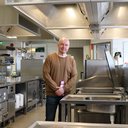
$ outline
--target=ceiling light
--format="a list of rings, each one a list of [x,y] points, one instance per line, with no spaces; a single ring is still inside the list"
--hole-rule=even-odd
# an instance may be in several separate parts
[[[71,17],[76,17],[75,12],[73,8],[67,8],[66,10],[70,18]]]
[[[126,7],[119,7],[118,16],[119,17],[121,17],[126,14],[124,13],[127,12]]]
[[[12,39],[16,39],[18,37],[16,36],[6,36],[7,38]]]

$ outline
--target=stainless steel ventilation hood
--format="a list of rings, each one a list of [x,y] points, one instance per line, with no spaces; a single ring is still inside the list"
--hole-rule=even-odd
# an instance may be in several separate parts
[[[77,4],[63,5],[56,5],[48,4],[44,4],[42,5],[31,5],[19,6],[15,6],[16,9],[33,20],[43,28],[54,36],[58,38],[62,37],[63,36],[67,37],[70,39],[89,39],[93,38],[90,32],[89,25],[89,23],[85,16],[81,13],[79,8]],[[71,11],[73,13],[68,13]]]
[[[111,39],[124,38],[128,38],[128,14],[125,12],[128,12],[128,4],[127,0],[62,0],[36,0],[38,1],[30,0],[15,0],[11,1],[9,0],[5,0],[6,4],[15,6],[16,9],[28,17],[33,20],[45,30],[47,31],[54,36],[58,38],[62,36],[65,36],[72,40],[75,39],[83,39],[81,40],[90,39]],[[69,13],[68,9],[75,13]]]
[[[12,36],[10,37],[14,36],[18,37],[23,36],[38,36],[40,35],[40,31],[39,27],[29,20],[26,18],[22,16],[24,15],[19,14],[17,10],[11,7],[7,6],[0,6],[0,33],[4,36]]]

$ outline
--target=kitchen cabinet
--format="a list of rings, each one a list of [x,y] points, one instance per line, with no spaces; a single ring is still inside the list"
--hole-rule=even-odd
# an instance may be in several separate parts
[[[33,81],[29,81],[25,84],[27,84],[27,108],[32,107],[30,106],[36,105],[39,101],[39,80],[31,80]]]
[[[40,99],[39,91],[39,87],[40,81],[39,79],[29,79],[27,80],[22,80],[18,82],[15,82],[15,88],[16,92],[14,93],[18,94],[19,94],[19,93],[24,95],[24,103],[23,107],[19,108],[22,109],[24,112],[25,114],[28,110],[29,109],[38,103]],[[18,111],[19,111],[19,109],[15,110]]]

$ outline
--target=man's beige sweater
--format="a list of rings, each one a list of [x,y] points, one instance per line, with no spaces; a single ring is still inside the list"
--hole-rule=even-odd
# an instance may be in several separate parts
[[[45,61],[43,65],[43,78],[46,83],[46,95],[53,96],[57,95],[55,93],[55,92],[60,85],[60,82],[63,81],[64,81],[65,84],[64,85],[65,95],[70,93],[72,90],[72,89],[76,82],[77,76],[77,72],[76,63],[74,57],[73,57],[69,55],[65,57],[64,58],[57,55],[57,53],[55,53],[48,55],[48,56]]]

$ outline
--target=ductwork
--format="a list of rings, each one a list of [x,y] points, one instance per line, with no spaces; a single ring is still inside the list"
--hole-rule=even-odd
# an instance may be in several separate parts
[[[11,7],[7,6],[1,6],[0,9],[0,32],[2,35],[9,36],[18,36],[16,37],[25,36],[39,36],[40,34],[40,30],[38,26],[31,21],[24,17],[23,15],[19,14],[17,10]]]
[[[128,38],[127,32],[128,32],[128,17],[126,12],[128,11],[128,3],[122,2],[92,2],[91,0],[91,3],[84,3],[87,13],[88,17],[87,15],[90,24],[89,26],[94,38],[103,39],[113,39]]]

